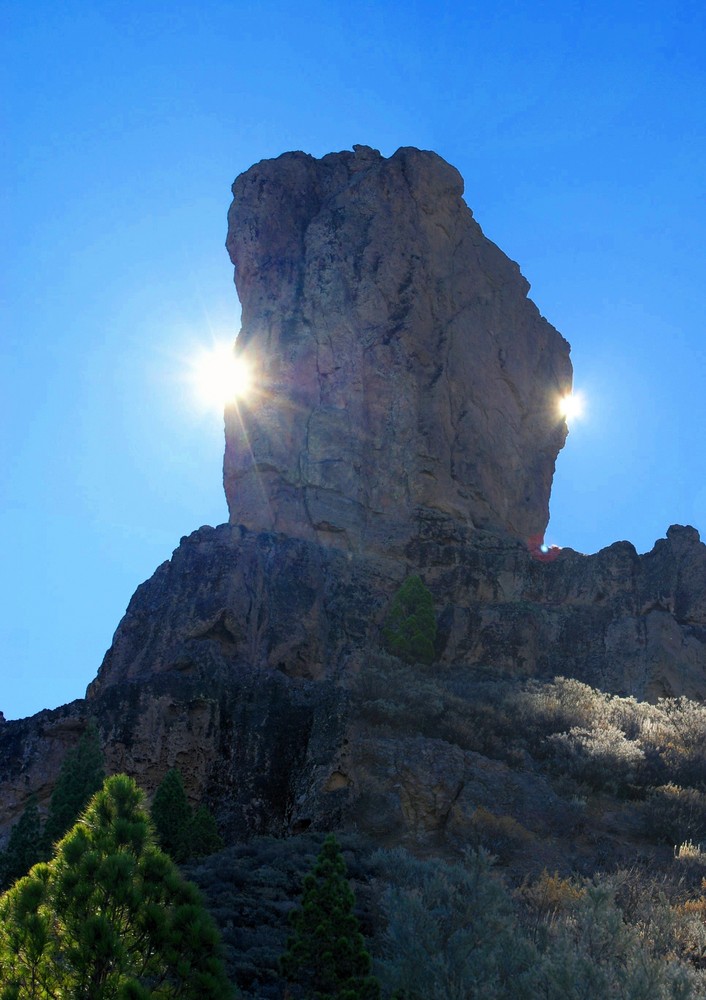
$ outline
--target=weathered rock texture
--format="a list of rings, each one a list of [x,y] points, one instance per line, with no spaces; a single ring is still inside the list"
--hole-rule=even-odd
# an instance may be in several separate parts
[[[440,540],[438,523],[427,523],[409,546],[397,576],[381,573],[377,560],[353,557],[317,543],[226,525],[196,530],[134,595],[88,695],[92,699],[111,687],[171,672],[192,675],[246,668],[296,679],[339,681],[357,670],[371,652],[380,651],[383,618],[409,564],[414,566],[434,594],[439,626],[437,661],[461,669],[483,665],[511,674],[574,677],[606,691],[652,700],[667,694],[706,698],[706,549],[694,528],[673,526],[649,553],[640,556],[629,542],[619,542],[589,557],[565,548],[550,561],[542,561],[524,544],[495,533],[461,530]]]
[[[463,733],[468,706],[455,711],[455,731],[444,708],[472,675],[570,676],[609,692],[653,700],[667,694],[706,698],[706,548],[693,528],[676,526],[645,556],[621,541],[592,556],[540,550],[554,461],[566,433],[555,406],[571,380],[567,345],[533,307],[517,267],[485,239],[462,200],[457,172],[431,153],[403,149],[388,160],[361,147],[319,160],[296,153],[259,165],[237,180],[229,241],[245,316],[240,346],[259,368],[261,395],[254,405],[228,413],[225,479],[232,523],[195,531],[134,595],[86,700],[0,727],[0,835],[16,820],[32,791],[45,809],[62,760],[92,716],[104,741],[107,771],[127,771],[151,792],[171,766],[181,768],[192,801],[210,803],[227,838],[339,828],[356,829],[382,843],[412,843],[435,849],[466,844],[487,809],[516,836],[532,837],[535,856],[565,809],[544,777],[484,756]],[[434,597],[438,622],[437,664],[395,680],[404,665],[381,652],[382,625],[395,592],[409,572],[420,574]],[[425,685],[436,670],[445,678],[447,703]]]
[[[567,434],[557,403],[572,385],[569,346],[527,297],[529,286],[516,265],[485,237],[462,198],[463,182],[457,171],[435,154],[404,147],[388,159],[366,146],[317,159],[297,152],[259,163],[235,180],[227,241],[244,316],[238,346],[255,366],[259,394],[226,414],[225,488],[232,523],[335,544],[349,551],[397,555],[418,532],[420,512],[433,511],[470,526],[503,530],[524,539],[545,533],[554,462]]]
[[[478,806],[513,812],[542,838],[542,810],[552,807],[552,792],[455,743],[443,727],[443,715],[422,733],[413,714],[395,733],[373,728],[354,695],[357,681],[381,655],[381,624],[399,580],[381,575],[370,561],[313,542],[223,525],[195,531],[135,594],[86,701],[0,727],[0,829],[16,820],[31,790],[45,806],[66,750],[77,742],[89,716],[98,720],[110,771],[127,771],[151,792],[171,766],[181,768],[193,802],[206,801],[217,811],[222,830],[232,839],[263,832],[281,836],[308,829],[354,828],[383,842],[460,846],[470,835]],[[571,676],[606,691],[654,700],[666,694],[706,698],[706,548],[693,528],[675,527],[644,556],[623,541],[587,557],[566,549],[550,562],[539,561],[522,543],[489,532],[467,532],[439,542],[437,526],[431,526],[406,552],[433,592],[439,621],[438,664],[419,670],[419,679],[438,673],[462,683],[480,667],[497,673],[540,677]],[[396,698],[382,689],[371,700]]]

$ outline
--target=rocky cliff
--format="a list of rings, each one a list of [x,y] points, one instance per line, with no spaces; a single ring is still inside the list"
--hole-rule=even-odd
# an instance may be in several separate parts
[[[108,770],[126,770],[151,792],[169,767],[181,768],[193,801],[209,801],[229,839],[265,832],[283,835],[308,829],[355,828],[383,843],[461,844],[471,836],[478,808],[510,810],[542,838],[548,814],[564,809],[545,778],[517,775],[506,762],[486,757],[470,719],[476,699],[460,698],[474,677],[572,677],[605,691],[653,701],[663,696],[706,697],[706,548],[693,528],[675,527],[644,556],[622,541],[592,556],[541,549],[554,461],[567,433],[556,404],[571,382],[567,344],[530,303],[520,270],[484,237],[463,201],[460,176],[436,155],[404,148],[388,160],[366,147],[316,160],[297,152],[257,165],[235,181],[228,240],[245,320],[238,347],[257,370],[258,393],[226,414],[225,482],[232,523],[196,530],[135,594],[85,700],[0,727],[0,829],[12,825],[33,790],[45,806],[63,757],[92,716],[102,733]],[[415,671],[385,655],[380,634],[392,597],[409,572],[419,574],[433,594],[438,624],[437,663]],[[458,727],[454,729],[443,706],[458,703]]]
[[[136,593],[85,701],[0,727],[0,786],[5,824],[17,818],[31,789],[46,803],[63,756],[78,739],[90,716],[99,722],[110,770],[127,770],[151,791],[170,767],[181,768],[194,802],[205,798],[217,810],[222,828],[232,839],[265,832],[278,835],[337,826],[356,829],[387,842],[437,842],[441,830],[457,844],[468,834],[475,807],[495,807],[505,796],[534,816],[552,799],[550,787],[530,785],[505,767],[455,744],[444,730],[443,715],[422,733],[423,702],[400,731],[379,733],[361,706],[358,687],[378,686],[374,706],[408,700],[427,675],[450,687],[466,684],[479,672],[504,677],[575,677],[601,690],[648,699],[684,694],[702,700],[706,695],[706,549],[694,529],[675,527],[645,556],[623,541],[589,557],[565,550],[546,562],[518,542],[492,533],[470,532],[439,540],[437,524],[405,553],[433,591],[439,625],[436,665],[411,674],[395,667],[402,681],[379,680],[379,664],[391,669],[382,648],[381,626],[399,580],[380,573],[377,563],[308,541],[223,525],[194,532]]]
[[[366,146],[320,159],[294,152],[258,164],[235,180],[227,240],[244,315],[237,348],[252,362],[259,391],[251,408],[244,404],[227,412],[224,479],[231,523],[334,544],[349,552],[400,556],[406,543],[418,534],[420,517],[429,511],[477,528],[504,530],[521,539],[544,535],[554,464],[567,432],[557,404],[572,386],[569,346],[527,297],[529,286],[517,266],[485,237],[462,198],[463,182],[457,171],[434,153],[404,147],[388,159]]]

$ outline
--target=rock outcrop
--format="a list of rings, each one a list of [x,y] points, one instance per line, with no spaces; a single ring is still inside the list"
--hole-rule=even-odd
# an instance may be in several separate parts
[[[337,545],[347,551],[399,557],[406,543],[418,534],[420,516],[429,511],[476,528],[503,530],[521,539],[544,535],[554,463],[567,431],[557,405],[572,385],[569,346],[527,297],[529,286],[516,265],[485,237],[462,198],[463,182],[457,171],[435,154],[404,147],[388,159],[366,146],[318,159],[295,152],[258,164],[235,180],[227,241],[244,314],[238,347],[254,366],[258,391],[251,402],[227,410],[224,479],[231,523]]]
[[[297,152],[258,165],[236,180],[228,243],[243,304],[243,331],[237,344],[257,370],[258,394],[226,414],[225,480],[231,523],[195,531],[135,594],[85,700],[0,727],[0,834],[14,823],[32,792],[45,809],[62,760],[93,717],[104,741],[107,770],[132,773],[150,793],[171,766],[181,768],[191,800],[210,803],[227,838],[353,827],[385,844],[411,842],[436,849],[468,842],[481,809],[511,812],[538,842],[547,834],[545,814],[565,811],[545,777],[516,774],[507,762],[485,758],[474,741],[448,734],[433,691],[416,699],[426,723],[399,704],[407,694],[390,680],[403,665],[382,651],[382,628],[392,597],[409,572],[419,574],[433,595],[438,620],[437,664],[448,694],[472,676],[573,677],[606,691],[653,701],[669,694],[706,699],[706,550],[694,528],[674,526],[645,556],[623,541],[590,556],[541,548],[554,463],[567,431],[556,406],[572,380],[566,342],[536,311],[517,267],[484,237],[461,198],[462,184],[456,171],[433,154],[404,148],[387,160],[366,147],[316,160]],[[422,669],[409,683],[425,684]]]
[[[386,611],[409,563],[420,573],[434,596],[438,619],[437,662],[459,668],[485,666],[509,674],[531,676],[569,675],[603,690],[653,701],[662,696],[706,697],[706,549],[694,528],[673,526],[649,553],[640,556],[629,542],[618,542],[589,557],[565,548],[546,561],[520,542],[498,534],[460,529],[440,540],[439,523],[430,523],[406,549],[403,567],[395,576],[380,572],[377,560],[351,556],[315,542],[224,525],[196,530],[134,595],[87,697],[94,699],[113,686],[146,681],[157,674],[218,675],[248,668],[267,676],[275,672],[292,679],[340,681],[359,670],[366,657],[382,648],[381,633]]]
[[[223,525],[196,530],[135,594],[85,701],[0,727],[0,791],[4,824],[16,820],[30,790],[45,805],[65,752],[77,742],[89,716],[98,721],[110,771],[126,770],[151,792],[170,767],[179,766],[194,802],[208,800],[231,839],[264,832],[280,836],[309,829],[354,828],[386,843],[463,843],[478,805],[489,808],[505,794],[528,803],[525,811],[537,830],[542,826],[530,802],[551,802],[550,788],[538,790],[466,749],[455,747],[446,734],[420,733],[414,717],[400,736],[372,730],[354,695],[358,679],[382,656],[381,625],[400,579],[381,575],[373,562],[313,542]],[[419,671],[462,682],[480,669],[506,676],[574,677],[604,691],[651,700],[672,695],[706,698],[706,550],[695,529],[675,526],[644,556],[622,541],[588,557],[566,549],[544,562],[522,544],[494,533],[470,532],[440,542],[435,525],[406,552],[433,592],[439,625],[437,664]],[[375,699],[396,697],[383,687]]]

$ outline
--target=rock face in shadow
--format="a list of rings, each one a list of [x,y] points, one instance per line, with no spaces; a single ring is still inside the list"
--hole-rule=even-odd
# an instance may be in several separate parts
[[[382,627],[391,601],[409,566],[421,575],[434,596],[438,620],[437,661],[461,670],[481,666],[520,676],[571,676],[606,691],[653,701],[662,696],[706,697],[706,549],[694,528],[673,526],[649,553],[640,556],[629,542],[618,542],[589,557],[567,549],[546,558],[507,536],[449,527],[434,521],[422,527],[395,575],[384,572],[377,560],[347,555],[319,543],[226,525],[202,528],[183,540],[176,551],[134,595],[87,697],[93,700],[115,685],[146,682],[157,674],[217,675],[243,669],[260,671],[263,679],[275,673],[290,679],[339,682],[356,673],[369,655],[382,651]]]
[[[410,728],[392,735],[371,729],[354,694],[370,665],[382,656],[381,625],[401,578],[381,573],[378,563],[309,541],[224,525],[196,530],[135,594],[85,701],[0,726],[0,793],[4,827],[16,820],[31,790],[45,807],[65,752],[77,742],[90,716],[98,722],[110,771],[128,771],[151,793],[169,768],[180,767],[193,802],[207,801],[216,811],[223,832],[233,840],[261,832],[282,836],[308,829],[354,828],[386,843],[463,844],[478,804],[492,809],[495,795],[529,803],[549,801],[551,789],[539,788],[439,735]],[[587,557],[567,549],[545,562],[520,542],[488,532],[458,532],[440,540],[441,526],[434,522],[409,548],[405,556],[433,592],[439,626],[437,663],[419,670],[420,681],[441,671],[448,682],[462,682],[480,668],[504,676],[573,677],[605,691],[651,700],[672,695],[706,698],[706,548],[693,528],[675,526],[645,556],[623,541]]]
[[[567,433],[557,402],[572,386],[569,346],[527,297],[529,286],[514,263],[485,237],[462,198],[463,182],[457,171],[434,153],[404,147],[388,159],[366,146],[318,159],[296,152],[257,164],[235,181],[227,241],[244,314],[238,347],[254,366],[258,393],[226,414],[225,489],[232,523],[333,544],[349,552],[397,556],[417,533],[420,513],[437,512],[471,527],[506,531],[516,537],[544,536],[555,460]]]

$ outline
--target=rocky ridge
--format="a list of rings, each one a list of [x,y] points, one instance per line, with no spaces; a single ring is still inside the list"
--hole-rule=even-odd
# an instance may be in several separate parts
[[[245,322],[239,345],[259,373],[260,400],[227,413],[224,476],[232,523],[196,530],[135,594],[85,700],[0,726],[0,828],[12,826],[32,791],[45,807],[64,755],[93,717],[103,737],[108,771],[126,770],[151,792],[169,767],[180,766],[193,801],[209,801],[229,839],[330,828],[357,829],[380,842],[455,847],[470,838],[477,807],[511,809],[541,835],[541,812],[557,802],[549,785],[489,759],[443,730],[410,718],[401,729],[371,721],[387,699],[386,720],[397,698],[381,645],[381,627],[393,595],[408,573],[420,574],[434,597],[439,628],[436,665],[418,670],[418,684],[431,672],[453,683],[481,670],[504,676],[574,677],[604,691],[650,700],[679,694],[701,699],[706,695],[706,550],[694,528],[675,526],[644,556],[622,541],[592,556],[541,548],[554,462],[566,434],[555,403],[571,382],[567,344],[533,307],[518,268],[484,237],[462,200],[459,174],[433,154],[406,149],[387,159],[365,147],[319,160],[296,153],[257,165],[236,181],[228,235]]]

